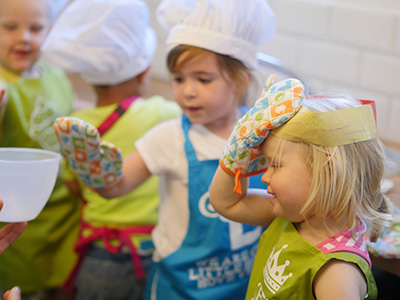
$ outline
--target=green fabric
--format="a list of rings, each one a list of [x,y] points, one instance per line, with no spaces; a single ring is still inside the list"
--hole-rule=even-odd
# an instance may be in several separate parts
[[[2,289],[8,289],[16,285],[20,286],[23,292],[31,292],[58,287],[63,283],[75,263],[76,257],[73,251],[73,245],[77,238],[79,226],[80,203],[78,199],[71,197],[66,187],[59,178],[56,183],[52,194],[44,209],[35,220],[29,222],[27,227],[23,233],[0,257],[0,285]],[[4,117],[0,123],[1,132],[0,147],[20,147],[43,148],[54,150],[58,149],[58,144],[52,128],[52,124],[56,117],[69,114],[72,109],[73,90],[69,81],[61,70],[45,65],[39,65],[42,74],[36,78],[20,78],[16,81],[2,69],[0,73],[2,79],[7,81],[8,102]]]
[[[111,200],[103,198],[95,192],[85,186],[73,172],[71,167],[66,169],[63,163],[63,175],[64,180],[79,180],[83,197],[87,202],[83,214],[83,220],[95,226],[122,227],[142,225],[154,225],[157,223],[159,199],[158,192],[158,178],[153,176],[132,192],[126,195]],[[179,106],[174,102],[168,101],[159,96],[155,96],[148,99],[137,99],[126,112],[104,135],[101,139],[110,142],[119,147],[124,157],[131,153],[135,148],[134,143],[151,128],[164,121],[180,116],[181,112]],[[97,127],[116,109],[116,104],[102,107],[91,108],[75,112],[72,116],[83,120]],[[141,241],[150,239],[150,235],[133,239],[136,248],[140,248]]]
[[[321,250],[305,241],[296,230],[293,224],[284,219],[276,218],[263,234],[260,240],[247,292],[246,300],[257,299],[292,299],[305,300],[314,299],[312,284],[315,276],[321,267],[333,258],[355,263],[363,272],[367,279],[368,287],[368,296],[364,299],[376,299],[377,295],[377,291],[374,279],[372,273],[364,259],[355,254],[341,252],[328,254],[324,254]]]

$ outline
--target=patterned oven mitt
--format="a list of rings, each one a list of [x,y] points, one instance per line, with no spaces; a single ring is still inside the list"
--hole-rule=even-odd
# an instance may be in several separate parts
[[[87,186],[96,191],[100,192],[108,190],[116,186],[119,182],[122,176],[122,155],[119,149],[109,142],[104,141],[100,141],[100,136],[96,128],[90,124],[80,119],[72,117],[61,117],[56,119],[53,126],[61,147],[61,153],[68,162],[79,177]]]
[[[254,106],[239,120],[224,149],[220,162],[220,166],[229,174],[235,177],[235,187],[234,192],[241,194],[240,177],[244,177],[256,175],[263,172],[268,168],[262,152],[262,143],[267,137],[271,129],[277,128],[292,118],[297,111],[301,108],[304,88],[303,84],[298,79],[288,79],[275,83],[275,76],[271,75],[268,79],[261,97],[256,101]]]

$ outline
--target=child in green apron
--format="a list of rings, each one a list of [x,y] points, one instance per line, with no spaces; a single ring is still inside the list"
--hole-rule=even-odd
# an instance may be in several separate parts
[[[210,200],[215,209],[225,217],[239,222],[269,226],[261,237],[246,297],[247,300],[286,299],[376,299],[377,292],[365,241],[368,226],[368,234],[372,240],[376,239],[389,217],[387,213],[387,200],[380,190],[384,164],[384,151],[377,137],[373,110],[370,105],[362,105],[355,99],[343,97],[326,97],[304,98],[304,88],[302,83],[294,78],[275,83],[272,75],[267,81],[264,91],[253,107],[237,124],[226,145],[210,190]],[[263,190],[248,188],[247,177],[260,173],[266,186]]]
[[[169,69],[173,76],[174,99],[184,111],[183,117],[163,123],[153,128],[136,142],[136,150],[123,160],[123,178],[119,151],[112,145],[99,142],[95,128],[76,118],[60,118],[55,125],[67,159],[84,182],[106,197],[113,197],[124,194],[138,187],[152,175],[159,175],[161,201],[158,222],[152,234],[155,250],[153,257],[153,268],[148,282],[144,299],[211,299],[216,300],[244,298],[253,262],[262,228],[229,221],[216,213],[209,202],[209,186],[218,164],[218,159],[229,135],[239,117],[244,114],[240,103],[248,89],[251,78],[251,71],[257,67],[257,47],[274,36],[274,16],[265,1],[219,0],[169,0],[160,2],[157,12],[160,23],[170,32],[167,40]],[[90,170],[96,166],[103,171],[96,174]],[[256,178],[253,185],[262,184],[260,178]]]
[[[47,5],[45,0],[0,0],[0,79],[5,86],[6,92],[2,100],[0,116],[0,147],[21,147],[42,148],[55,151],[60,150],[52,128],[52,123],[57,117],[70,114],[72,108],[73,92],[71,84],[63,72],[57,68],[37,62],[40,54],[40,48],[50,26]],[[20,286],[25,299],[29,299],[27,294],[43,295],[41,299],[45,299],[59,289],[73,266],[76,256],[73,251],[73,244],[77,237],[79,226],[79,199],[70,196],[65,185],[58,179],[47,205],[36,219],[30,222],[20,237],[0,257],[0,287],[5,290],[15,285]]]
[[[160,96],[145,98],[149,71],[157,45],[156,35],[149,23],[149,16],[146,2],[138,0],[75,0],[64,11],[57,21],[43,46],[43,59],[55,64],[72,73],[79,73],[86,82],[92,86],[96,94],[96,107],[76,111],[71,115],[97,126],[102,138],[118,146],[124,157],[135,150],[135,142],[150,129],[158,124],[181,115],[181,110],[175,102],[167,100]],[[102,197],[87,186],[66,165],[62,175],[73,193],[80,195],[84,202],[81,218],[81,230],[75,248],[81,258],[66,284],[66,288],[75,288],[76,299],[97,300],[105,299],[122,300],[142,300],[145,283],[145,277],[151,266],[151,256],[154,249],[151,237],[151,232],[158,220],[159,193],[157,176],[153,176],[137,189],[123,196],[110,200]]]

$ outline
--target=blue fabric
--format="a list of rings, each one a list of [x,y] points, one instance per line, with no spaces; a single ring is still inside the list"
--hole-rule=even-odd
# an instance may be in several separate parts
[[[149,282],[148,289],[144,299],[172,299],[176,300],[183,299],[244,299],[259,239],[263,228],[228,221],[217,214],[211,206],[209,200],[209,188],[214,174],[218,166],[218,160],[198,161],[193,147],[188,135],[190,123],[187,117],[183,115],[182,122],[185,139],[185,151],[188,162],[188,186],[190,218],[187,234],[178,250],[157,263],[153,263],[152,278]],[[260,176],[251,180],[261,184]]]

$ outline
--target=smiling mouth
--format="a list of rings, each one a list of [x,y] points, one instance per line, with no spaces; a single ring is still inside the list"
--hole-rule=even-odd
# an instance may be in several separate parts
[[[12,53],[17,56],[21,57],[25,57],[29,55],[30,52],[28,51],[13,51]]]
[[[272,193],[268,193],[271,198],[270,199],[270,203],[273,204],[274,203],[276,199],[276,195]]]
[[[201,108],[199,107],[187,107],[187,110],[192,113],[195,113],[201,110]]]

